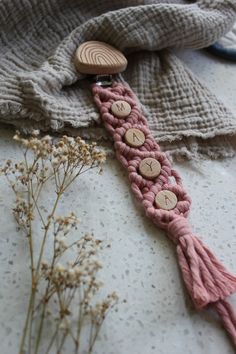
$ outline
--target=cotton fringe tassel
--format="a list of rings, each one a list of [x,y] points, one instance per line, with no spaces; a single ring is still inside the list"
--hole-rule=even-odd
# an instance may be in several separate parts
[[[224,299],[236,291],[236,277],[230,274],[220,262],[216,258],[213,254],[203,243],[200,239],[193,235],[193,234],[186,218],[181,216],[176,216],[168,225],[167,229],[169,237],[177,244],[177,252],[178,260],[185,284],[196,308],[201,309],[209,305],[216,310],[222,322],[224,327],[229,334],[235,346],[236,346],[236,316],[233,307]]]

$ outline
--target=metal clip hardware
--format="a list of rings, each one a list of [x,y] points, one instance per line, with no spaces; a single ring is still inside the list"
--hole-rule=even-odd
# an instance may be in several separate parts
[[[113,78],[113,76],[111,75],[96,75],[95,77],[95,81],[96,85],[104,87],[108,87],[112,86]]]

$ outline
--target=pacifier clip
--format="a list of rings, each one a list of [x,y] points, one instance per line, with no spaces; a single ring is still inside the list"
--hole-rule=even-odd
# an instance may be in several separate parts
[[[83,74],[93,75],[95,82],[92,86],[92,92],[106,129],[112,136],[117,157],[128,173],[132,191],[145,210],[147,215],[157,226],[166,231],[168,236],[176,245],[178,261],[185,284],[196,309],[202,309],[209,306],[217,312],[235,347],[236,347],[236,316],[232,306],[225,298],[236,291],[236,277],[230,274],[203,243],[192,231],[187,219],[190,210],[191,200],[183,187],[180,175],[172,167],[167,157],[155,140],[149,129],[147,120],[143,115],[135,95],[131,89],[119,82],[115,81],[113,76],[125,70],[127,65],[127,61],[123,54],[115,48],[105,43],[96,41],[88,41],[79,46],[75,55],[75,65],[78,71]]]

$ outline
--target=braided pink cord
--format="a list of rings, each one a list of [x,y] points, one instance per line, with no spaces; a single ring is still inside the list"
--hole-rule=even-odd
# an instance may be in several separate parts
[[[203,243],[203,242],[194,235],[187,220],[191,202],[189,197],[183,188],[180,176],[171,166],[166,156],[161,150],[159,146],[153,138],[149,129],[147,121],[139,109],[135,95],[129,88],[120,83],[113,83],[112,87],[104,88],[93,84],[93,93],[95,102],[99,109],[106,128],[112,136],[117,157],[128,172],[132,190],[145,209],[147,216],[159,227],[167,231],[169,238],[176,244],[178,260],[185,284],[196,308],[200,309],[209,305],[213,306],[222,320],[222,323],[229,334],[236,347],[236,318],[232,306],[224,299],[229,295],[236,291],[236,277],[230,274]],[[141,176],[138,169],[140,161],[148,156],[157,159],[161,165],[161,174],[153,180],[146,179]],[[155,195],[162,190],[171,190],[177,197],[178,201],[176,207],[169,211],[160,209],[155,206]],[[135,148],[128,146],[124,140],[124,135],[129,128],[137,128],[143,132],[145,136],[145,142],[140,148]],[[122,100],[128,102],[132,109],[130,115],[124,119],[115,117],[111,112],[111,105],[117,100]]]

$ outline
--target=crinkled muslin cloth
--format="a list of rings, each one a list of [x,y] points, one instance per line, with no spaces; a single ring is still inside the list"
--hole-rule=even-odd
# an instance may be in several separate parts
[[[174,47],[203,48],[213,43],[231,29],[234,23],[236,14],[236,0],[166,1],[156,0],[15,0],[0,0],[0,121],[13,125],[25,131],[35,129],[57,131],[70,131],[95,138],[106,137],[99,115],[92,98],[89,79],[77,73],[73,61],[74,55],[78,46],[85,41],[94,40],[104,41],[120,49],[127,57],[129,64],[127,70],[116,78],[128,84],[135,91],[143,109],[154,137],[174,153],[187,156],[206,154],[213,157],[230,155],[231,150],[228,138],[236,133],[236,119],[227,109],[181,62],[170,50]]]

